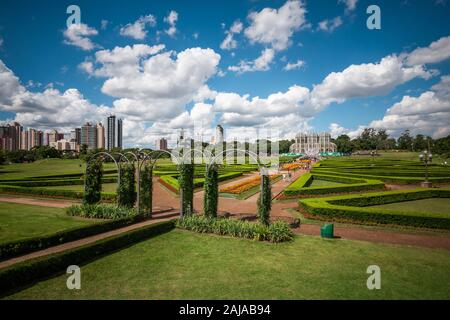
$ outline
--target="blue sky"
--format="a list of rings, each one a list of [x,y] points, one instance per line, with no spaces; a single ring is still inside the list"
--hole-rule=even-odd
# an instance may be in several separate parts
[[[113,111],[126,119],[125,138],[128,145],[152,146],[156,137],[163,136],[173,137],[173,130],[201,123],[207,135],[215,124],[222,123],[230,136],[240,137],[256,128],[269,127],[280,131],[281,137],[291,137],[300,130],[332,131],[334,135],[345,133],[355,136],[365,126],[385,128],[395,136],[405,129],[436,136],[448,135],[450,123],[442,119],[450,115],[449,88],[450,60],[450,2],[443,0],[366,1],[362,0],[280,1],[184,1],[16,1],[3,0],[0,4],[0,68],[3,82],[0,86],[0,121],[17,120],[25,126],[47,129],[54,127],[64,130],[88,120],[98,121]],[[81,23],[86,29],[68,32],[66,7],[77,4],[81,10]],[[368,30],[366,9],[373,3],[381,8],[381,30]],[[124,60],[139,50],[147,51],[129,65],[130,70],[122,70]],[[139,21],[140,16],[147,21],[137,33],[126,29]],[[113,53],[114,48],[123,48],[130,45],[130,52]],[[233,43],[227,47],[223,43],[227,35],[232,35]],[[170,25],[168,16],[175,11],[176,19]],[[143,65],[152,59],[156,62],[146,69]],[[156,63],[159,55],[164,55],[164,59]],[[88,30],[91,35],[82,35],[83,30]],[[101,51],[105,61],[96,56]],[[166,32],[172,25],[174,33]],[[200,90],[207,96],[198,97]],[[295,66],[286,71],[287,64]],[[380,62],[390,56],[390,61]]]

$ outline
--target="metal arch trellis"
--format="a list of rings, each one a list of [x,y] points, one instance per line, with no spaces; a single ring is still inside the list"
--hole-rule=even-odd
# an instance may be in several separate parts
[[[129,162],[128,158],[127,158],[121,153],[116,152],[114,153],[110,153],[104,151],[96,153],[89,158],[86,164],[86,168],[85,175],[85,177],[87,173],[87,169],[91,161],[92,161],[99,156],[106,156],[113,160],[114,164],[115,163],[118,176],[117,182],[119,186],[120,184],[121,177],[120,168],[120,164],[122,160],[122,156],[123,157]],[[120,155],[118,162],[114,157],[113,154],[117,154]],[[86,178],[84,181],[84,188],[86,188]]]

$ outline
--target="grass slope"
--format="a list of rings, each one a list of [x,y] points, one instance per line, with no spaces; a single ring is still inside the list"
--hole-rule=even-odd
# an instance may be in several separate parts
[[[8,203],[0,203],[0,243],[24,239],[39,236],[47,235],[70,228],[84,226],[94,223],[93,221],[67,216],[62,208],[55,208],[27,205]]]
[[[367,208],[378,208],[382,209],[395,210],[407,212],[419,212],[441,214],[450,216],[450,198],[432,198],[428,199],[424,199],[412,201],[406,201],[394,203],[372,206]]]
[[[450,265],[450,255],[449,251],[392,246],[345,240],[324,240],[317,237],[296,237],[294,241],[277,245],[238,239],[198,234],[186,231],[176,230],[140,243],[90,263],[81,267],[81,290],[68,290],[66,286],[67,274],[61,275],[39,283],[7,298],[12,299],[292,299],[449,299]],[[381,267],[381,290],[367,290],[367,267],[374,264]]]

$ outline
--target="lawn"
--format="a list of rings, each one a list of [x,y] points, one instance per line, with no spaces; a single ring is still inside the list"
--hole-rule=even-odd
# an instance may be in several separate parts
[[[274,244],[194,233],[187,231],[175,230],[168,233],[155,237],[94,261],[81,267],[81,290],[68,290],[66,286],[67,275],[63,274],[36,284],[12,295],[7,299],[450,299],[448,285],[450,281],[450,251],[394,246],[346,240],[329,240],[308,236],[297,237],[291,243]],[[368,276],[366,272],[368,265],[378,265],[381,269],[381,290],[368,290],[366,286]]]
[[[450,215],[450,198],[428,198],[430,199],[425,199],[410,201],[406,201],[387,204],[372,206],[369,208],[379,208],[384,209],[395,210],[403,212],[421,212],[430,213],[443,214]]]
[[[313,179],[312,183],[307,187],[331,187],[340,186],[344,186],[345,184],[332,181],[323,180],[319,179]]]
[[[0,243],[24,239],[39,236],[47,235],[71,228],[85,226],[93,223],[93,221],[67,216],[62,208],[55,208],[9,203],[0,203]]]

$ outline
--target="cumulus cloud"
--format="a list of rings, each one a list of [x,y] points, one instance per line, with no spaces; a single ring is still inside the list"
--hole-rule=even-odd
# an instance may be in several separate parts
[[[299,0],[288,0],[283,6],[278,9],[269,8],[265,8],[258,12],[251,12],[248,16],[250,26],[245,29],[244,34],[252,43],[259,43],[265,45],[269,45],[274,49],[278,51],[286,49],[290,44],[290,39],[294,32],[298,30],[306,24],[306,11],[304,3]]]
[[[98,31],[94,28],[92,28],[85,24],[82,23],[78,24],[72,24],[63,32],[64,38],[64,43],[66,44],[75,46],[85,51],[89,51],[99,47],[99,46],[92,41],[89,37],[97,35]]]
[[[224,50],[228,50],[235,49],[237,46],[237,42],[234,38],[234,34],[237,34],[242,32],[243,28],[243,23],[238,20],[236,20],[232,25],[229,30],[226,31],[226,36],[225,38],[220,45],[220,48]]]
[[[137,40],[143,40],[147,36],[147,32],[146,27],[148,26],[152,27],[156,25],[156,20],[154,16],[150,14],[145,16],[141,16],[138,20],[133,23],[129,23],[120,29],[120,35],[130,37]]]
[[[118,99],[113,102],[114,110],[119,113],[125,114],[133,119],[138,119],[152,121],[160,119],[167,119],[177,116],[185,109],[185,105],[194,99],[210,98],[213,93],[204,87],[207,80],[217,72],[217,66],[221,57],[211,49],[192,48],[184,50],[176,55],[172,52],[160,52],[165,46],[134,45],[133,47],[117,47],[112,50],[103,50],[96,53],[95,58],[95,63],[87,61],[82,67],[92,75],[107,78],[102,87],[102,92]]]
[[[411,66],[428,64],[441,62],[450,58],[450,36],[446,36],[448,37],[443,37],[436,41],[432,42],[429,46],[425,47],[418,48],[408,54],[406,60],[407,64]]]
[[[173,37],[176,33],[177,32],[176,23],[178,19],[178,14],[176,11],[172,10],[167,17],[164,18],[164,22],[168,23],[169,25],[169,29],[165,30],[165,31],[168,35]]]
[[[340,72],[332,72],[319,84],[314,86],[311,95],[311,103],[316,106],[319,110],[333,102],[341,103],[350,98],[375,96],[389,93],[397,86],[418,77],[427,79],[433,75],[422,66],[416,66],[408,67],[403,64],[402,59],[394,55],[390,55],[382,59],[377,63],[369,63],[356,65],[352,65]]]
[[[324,20],[320,22],[319,22],[317,30],[328,32],[330,33],[334,31],[337,28],[342,25],[342,18],[339,16],[336,17],[328,20]]]
[[[287,63],[283,69],[286,71],[289,71],[299,69],[305,65],[305,62],[302,60],[298,60],[295,62],[291,63]]]
[[[266,71],[270,69],[270,65],[274,59],[275,53],[274,49],[270,48],[265,48],[261,53],[259,57],[252,61],[245,60],[241,60],[238,65],[233,66],[229,66],[228,69],[230,71],[241,73],[259,71]]]

